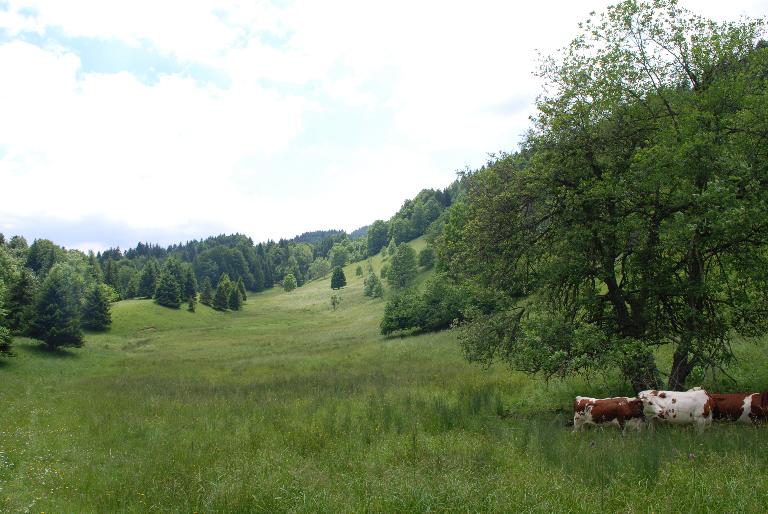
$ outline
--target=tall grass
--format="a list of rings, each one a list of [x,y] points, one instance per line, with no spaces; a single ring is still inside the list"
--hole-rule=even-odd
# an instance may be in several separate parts
[[[114,326],[109,333],[88,335],[84,349],[51,354],[39,351],[33,341],[21,340],[16,355],[0,369],[0,512],[374,512],[475,511],[492,512],[613,511],[636,512],[763,511],[768,501],[765,427],[717,425],[703,435],[673,427],[622,436],[615,430],[593,430],[573,435],[567,425],[569,403],[575,394],[609,395],[624,391],[622,383],[601,379],[546,383],[496,367],[487,372],[464,362],[451,332],[386,340],[376,333],[383,302],[362,297],[360,280],[350,268],[341,309],[332,311],[328,279],[309,284],[289,294],[276,291],[251,296],[242,313],[219,313],[201,306],[195,314],[161,308],[148,301],[125,301],[114,306]],[[743,343],[736,350],[750,357],[732,368],[732,374],[750,378],[752,387],[766,387],[765,358],[760,345]]]

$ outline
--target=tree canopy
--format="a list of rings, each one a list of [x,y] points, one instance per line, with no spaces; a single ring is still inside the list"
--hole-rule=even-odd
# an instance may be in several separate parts
[[[757,42],[763,25],[755,20],[720,24],[697,17],[670,0],[643,3],[627,0],[594,17],[563,54],[544,60],[540,73],[548,87],[539,100],[535,126],[518,154],[499,156],[469,179],[465,201],[454,209],[437,246],[441,269],[484,288],[483,301],[467,309],[469,319],[460,336],[468,359],[486,363],[500,357],[514,368],[553,376],[618,367],[637,390],[661,385],[656,348],[670,347],[668,388],[682,389],[690,375],[729,361],[732,336],[762,334],[768,329],[768,252],[768,139],[768,50]]]

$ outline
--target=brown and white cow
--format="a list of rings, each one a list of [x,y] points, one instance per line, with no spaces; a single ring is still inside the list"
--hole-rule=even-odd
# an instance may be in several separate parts
[[[746,423],[754,423],[768,419],[768,392],[761,393],[712,393],[711,395],[715,401],[714,419],[736,421]]]
[[[706,429],[712,422],[715,405],[714,399],[703,389],[697,387],[684,392],[672,391],[647,390],[639,393],[638,398],[642,402],[644,414],[651,424],[658,420],[674,424],[695,424],[699,431]]]
[[[601,399],[577,396],[573,403],[574,423],[574,432],[578,431],[588,425],[615,425],[623,430],[628,427],[640,430],[644,422],[642,403],[637,398],[621,397],[616,397]]]

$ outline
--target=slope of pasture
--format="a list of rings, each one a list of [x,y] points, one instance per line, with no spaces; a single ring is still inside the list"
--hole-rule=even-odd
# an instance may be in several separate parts
[[[384,302],[362,297],[362,281],[352,264],[345,269],[349,283],[338,311],[331,310],[329,278],[310,283],[287,295],[277,289],[250,297],[242,312],[219,313],[201,305],[195,314],[161,308],[146,300],[116,303],[113,328],[106,334],[88,334],[85,348],[52,354],[41,350],[30,340],[17,341],[16,357],[0,364],[0,512],[251,512],[572,511],[685,512],[706,510],[759,512],[768,507],[768,461],[764,456],[768,433],[765,427],[719,425],[701,436],[683,428],[623,436],[612,430],[570,434],[566,411],[573,394],[609,395],[624,392],[620,384],[597,379],[547,383],[499,368],[486,371],[466,363],[451,332],[387,340],[377,333]],[[744,343],[737,349],[744,358],[730,371],[750,387],[766,387],[765,357],[760,345]],[[382,262],[378,256],[371,261],[377,270]]]

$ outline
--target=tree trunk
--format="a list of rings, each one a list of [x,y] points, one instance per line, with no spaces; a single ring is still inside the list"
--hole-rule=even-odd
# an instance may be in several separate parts
[[[687,346],[679,346],[674,353],[671,372],[668,381],[668,390],[681,391],[686,389],[686,380],[693,368],[692,364],[689,360]]]

